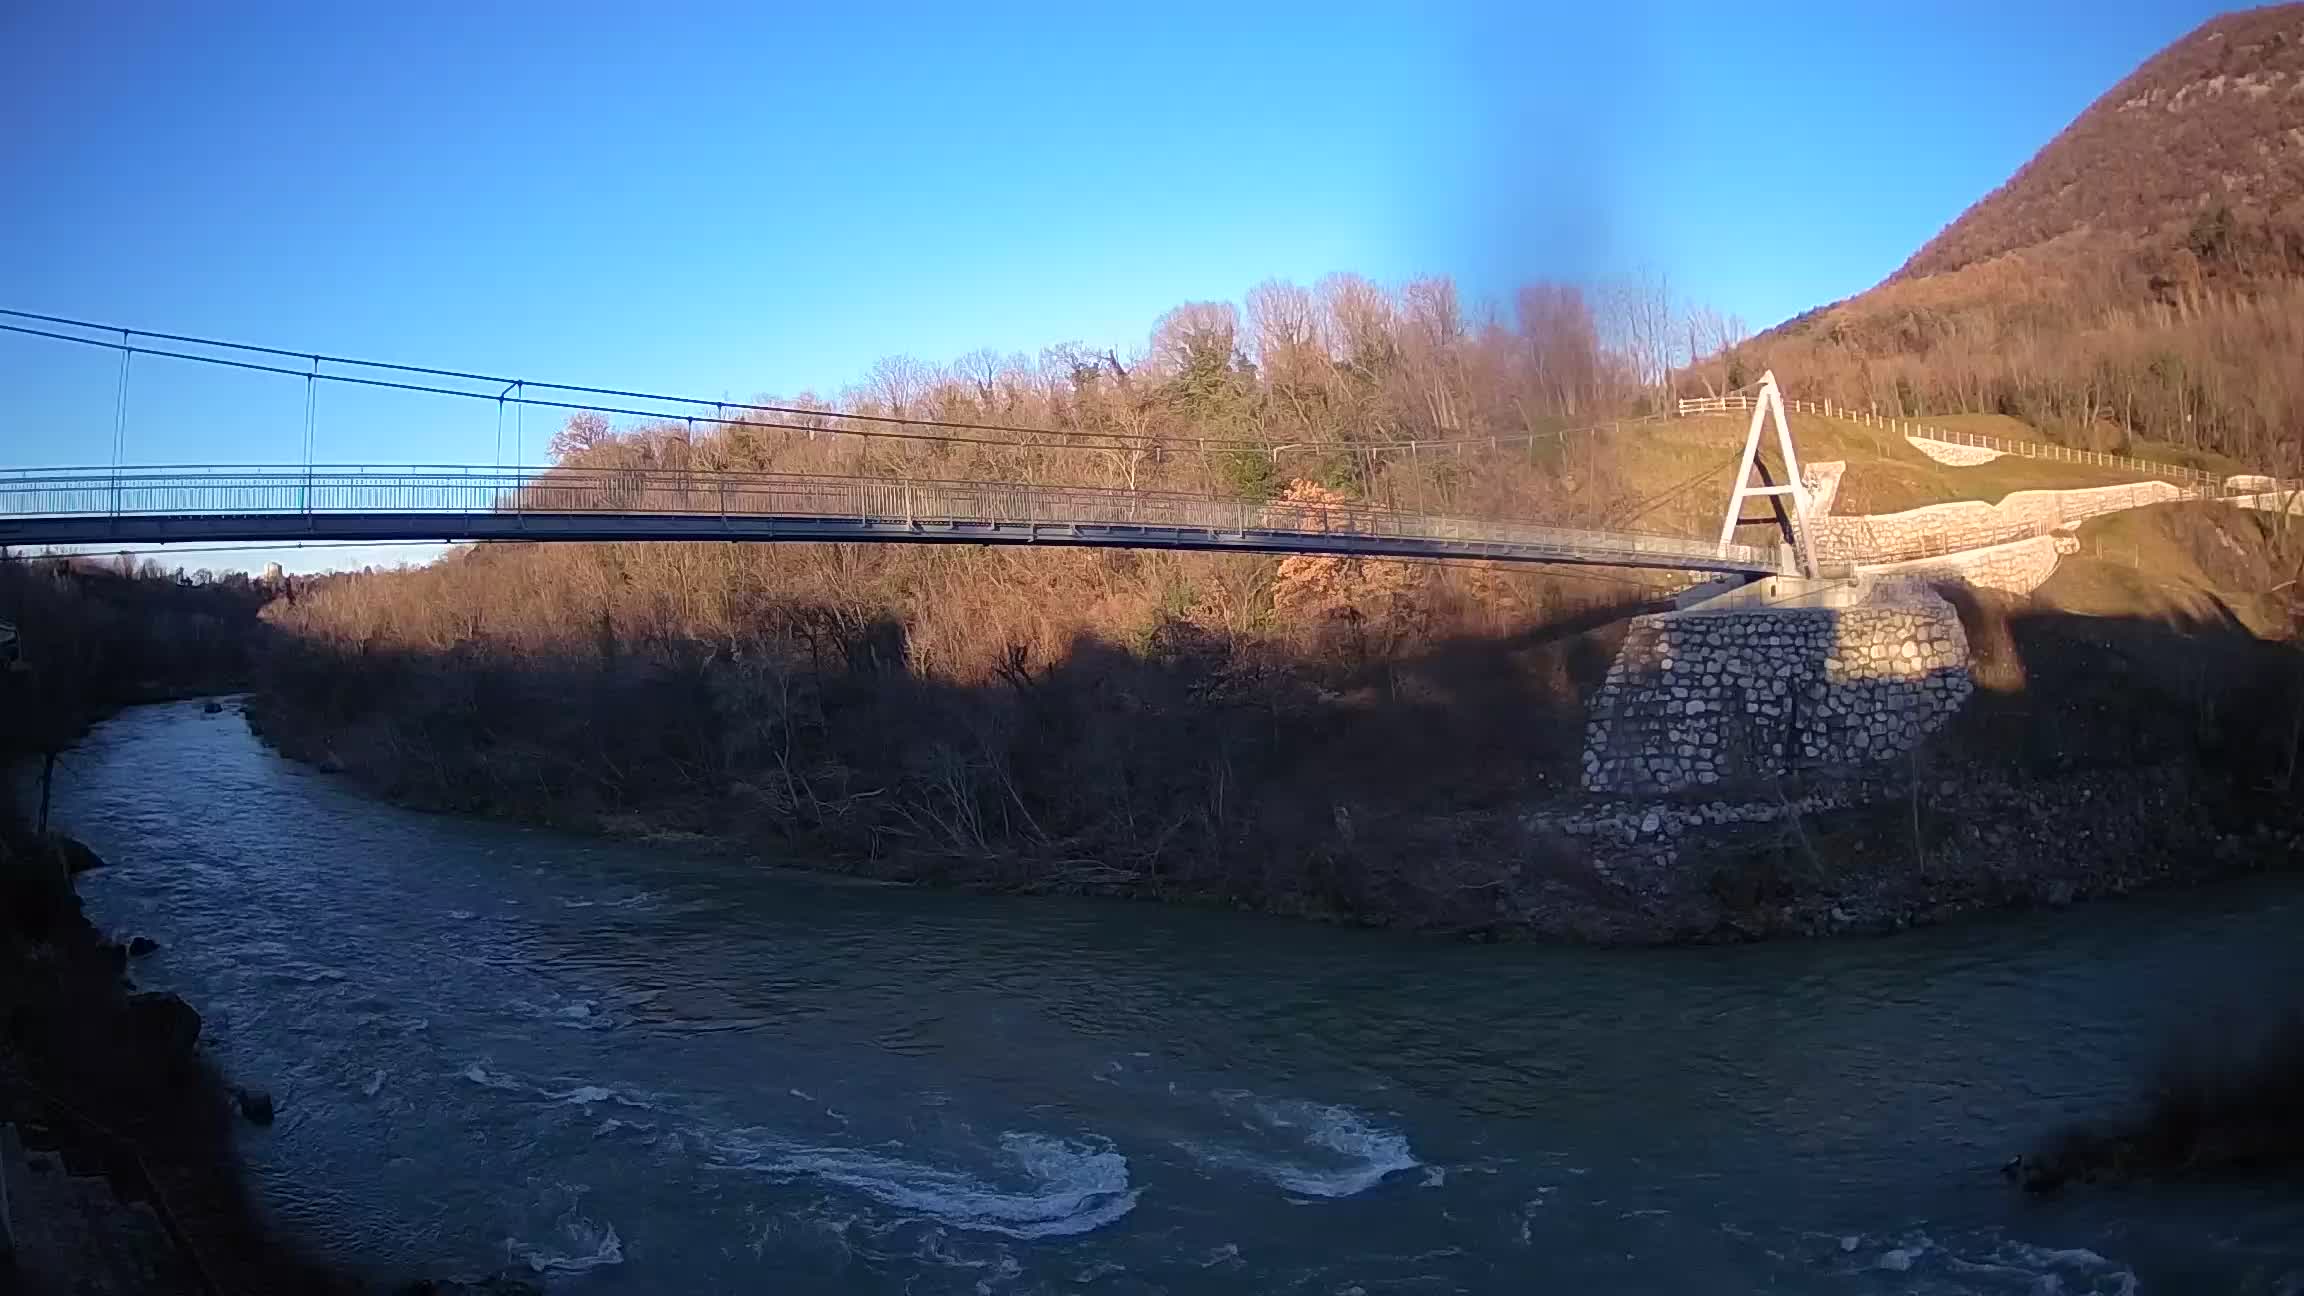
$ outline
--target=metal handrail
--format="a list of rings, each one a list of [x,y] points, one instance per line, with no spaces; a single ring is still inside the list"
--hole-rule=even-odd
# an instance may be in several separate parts
[[[1184,493],[999,482],[636,468],[503,469],[452,465],[418,468],[334,465],[325,467],[60,469],[0,479],[0,521],[49,518],[252,515],[437,514],[599,514],[837,519],[916,530],[967,524],[1125,529],[1496,544],[1551,550],[1597,559],[1657,556],[1745,569],[1775,566],[1774,550],[1648,534],[1556,527],[1500,519],[1412,513],[1352,503],[1255,501]]]

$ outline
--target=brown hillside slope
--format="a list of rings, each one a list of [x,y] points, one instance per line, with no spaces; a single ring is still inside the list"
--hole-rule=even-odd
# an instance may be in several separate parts
[[[2290,228],[2304,226],[2304,4],[2288,4],[2219,16],[2149,60],[2094,103],[2001,187],[1977,203],[1918,252],[1893,278],[1901,281],[1943,274],[2081,230],[2101,234],[2166,234],[2178,223],[2188,235],[2192,223],[2219,203],[2260,218],[2286,213]]]
[[[1945,229],[1880,286],[1772,329],[1716,365],[1751,373],[1770,366],[1806,393],[1912,417],[1966,412],[2014,415],[2068,442],[2119,450],[2135,437],[2221,452],[2248,463],[2293,471],[2304,432],[2304,172],[2304,3],[2221,16],[2154,57],[2097,101],[2012,178]]]

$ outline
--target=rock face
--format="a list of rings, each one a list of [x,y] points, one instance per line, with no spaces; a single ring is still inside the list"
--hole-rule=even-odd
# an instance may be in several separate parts
[[[145,1055],[165,1067],[182,1067],[190,1065],[202,1025],[200,1015],[175,994],[147,992],[130,995],[125,1006],[129,1031],[144,1047]]]
[[[126,952],[131,957],[142,957],[158,950],[159,942],[147,936],[135,936],[128,942]]]
[[[1973,691],[1965,636],[1951,603],[1921,586],[1883,582],[1864,602],[1848,607],[1673,612],[1636,618],[1589,712],[1582,784],[1593,794],[1654,794],[1746,785],[1807,769],[1853,770],[1906,753],[1959,709]]]
[[[46,845],[0,833],[0,867],[0,882],[0,1083],[11,1120],[38,1139],[39,1170],[7,1184],[20,1223],[34,1226],[12,1269],[0,1262],[0,1292],[283,1293],[340,1296],[377,1289],[355,1278],[318,1267],[265,1231],[231,1148],[234,1105],[198,1052],[201,1016],[174,994],[122,992],[114,959],[127,953],[89,923]],[[541,1293],[537,1286],[507,1281],[440,1285],[443,1292]],[[166,1224],[152,1204],[164,1203]],[[0,1138],[0,1163],[10,1159]]]
[[[1802,478],[1809,491],[1812,516],[1825,517],[1832,513],[1837,497],[1837,492],[1845,477],[1847,464],[1842,461],[1822,461],[1805,464],[1802,469]]]
[[[55,838],[52,848],[63,861],[68,874],[76,874],[104,866],[105,861],[88,847],[72,838]]]

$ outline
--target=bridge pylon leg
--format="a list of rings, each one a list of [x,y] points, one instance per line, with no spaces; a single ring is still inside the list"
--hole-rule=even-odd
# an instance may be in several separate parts
[[[1724,557],[1737,527],[1747,522],[1741,515],[1746,499],[1756,497],[1769,498],[1776,522],[1793,552],[1800,575],[1813,579],[1819,574],[1810,541],[1812,501],[1802,475],[1780,391],[1771,369],[1762,376],[1719,536],[1720,553]],[[1786,479],[1781,485],[1772,481],[1758,454],[1763,433],[1769,422],[1774,424],[1778,448]],[[1756,469],[1761,481],[1753,482]]]

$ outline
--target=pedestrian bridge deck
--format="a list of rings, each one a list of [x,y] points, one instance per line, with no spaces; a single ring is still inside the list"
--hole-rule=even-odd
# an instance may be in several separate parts
[[[1580,564],[1760,575],[1783,571],[1778,549],[1635,533],[1548,526],[1539,522],[1422,514],[1352,504],[1252,501],[1190,494],[1003,482],[657,470],[332,466],[317,468],[247,467],[76,468],[20,471],[0,477],[0,545],[19,547],[242,541],[524,540],[529,541],[680,540],[1028,544]]]

